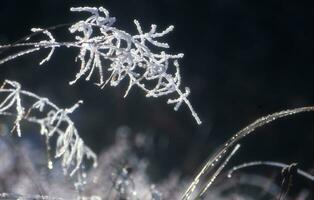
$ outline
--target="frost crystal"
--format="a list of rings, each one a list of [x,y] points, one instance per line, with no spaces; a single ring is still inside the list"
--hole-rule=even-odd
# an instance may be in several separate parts
[[[55,158],[61,158],[61,162],[65,175],[69,172],[71,177],[78,172],[85,157],[93,160],[93,166],[96,167],[97,163],[96,158],[97,160],[96,154],[87,147],[79,136],[78,132],[74,125],[74,122],[67,116],[72,113],[77,108],[82,101],[80,101],[70,108],[62,109],[58,107],[46,98],[40,97],[35,94],[25,90],[21,90],[21,86],[18,82],[6,80],[0,89],[0,115],[5,116],[11,116],[15,117],[14,128],[10,131],[12,132],[16,130],[18,136],[22,137],[21,126],[21,121],[24,120],[33,123],[38,124],[40,129],[40,134],[46,137],[46,143],[48,155],[48,168],[53,169],[53,163],[49,157],[51,149],[50,148],[50,139],[56,134],[56,147]],[[24,106],[22,99],[28,102],[31,100],[31,106]],[[35,114],[39,112],[41,116],[40,118]]]
[[[108,11],[102,7],[97,8],[93,7],[78,7],[76,8],[71,8],[71,12],[87,12],[92,15],[84,20],[74,23],[69,29],[70,33],[75,34],[75,41],[71,42],[57,42],[48,29],[31,29],[36,33],[43,33],[49,39],[38,42],[29,42],[0,46],[0,49],[19,47],[29,48],[7,57],[0,60],[0,64],[16,58],[23,55],[47,48],[51,50],[48,56],[39,63],[42,64],[49,61],[56,48],[64,46],[79,49],[79,53],[76,58],[80,63],[80,68],[74,79],[68,83],[73,84],[84,76],[86,81],[90,80],[94,73],[98,73],[98,80],[96,84],[102,88],[108,83],[112,86],[117,86],[122,81],[127,78],[129,83],[124,96],[125,98],[131,89],[135,86],[139,87],[146,93],[146,97],[152,97],[157,98],[163,96],[176,95],[175,99],[169,98],[167,104],[175,104],[174,109],[178,110],[182,103],[186,103],[197,123],[201,125],[201,121],[188,99],[190,92],[189,88],[185,87],[184,91],[180,90],[181,80],[178,59],[182,58],[184,54],[169,54],[164,51],[153,52],[153,50],[170,48],[168,44],[158,41],[164,36],[173,30],[175,26],[171,26],[160,32],[157,31],[157,25],[153,24],[148,32],[145,32],[138,21],[134,20],[135,25],[138,33],[133,35],[112,26],[116,20],[114,17],[110,17]],[[105,71],[109,75],[105,79]]]

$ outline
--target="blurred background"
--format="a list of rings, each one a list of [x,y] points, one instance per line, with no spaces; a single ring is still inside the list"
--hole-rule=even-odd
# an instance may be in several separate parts
[[[144,93],[137,88],[132,90],[127,98],[123,98],[127,82],[115,88],[109,86],[101,90],[91,82],[80,81],[71,87],[67,83],[74,78],[79,66],[75,63],[76,49],[59,49],[53,56],[50,62],[41,67],[37,64],[49,51],[44,51],[23,57],[0,66],[0,81],[7,79],[17,80],[28,90],[47,97],[61,107],[70,107],[80,99],[84,100],[84,104],[72,116],[84,140],[92,149],[99,152],[111,144],[119,127],[127,126],[134,141],[139,133],[147,138],[143,148],[133,146],[139,156],[147,158],[150,162],[148,169],[153,181],[157,181],[174,171],[179,171],[188,176],[192,176],[207,157],[234,133],[263,115],[290,108],[314,105],[314,1],[292,1],[270,0],[260,1],[238,0],[210,0],[198,1],[164,0],[153,1],[141,0],[69,0],[65,1],[45,0],[24,1],[20,0],[1,0],[0,5],[0,44],[11,43],[30,33],[32,27],[45,27],[77,21],[85,18],[79,14],[70,12],[68,8],[78,6],[102,6],[108,9],[111,15],[117,18],[116,27],[131,33],[137,33],[132,19],[137,19],[141,22],[143,29],[148,30],[151,24],[156,24],[162,29],[174,24],[175,30],[165,38],[170,45],[169,53],[185,53],[184,58],[180,61],[183,80],[182,86],[188,86],[191,90],[190,100],[203,121],[201,127],[196,124],[188,109],[183,105],[178,112],[174,112],[172,105],[166,105],[166,98],[156,99],[145,98]],[[256,160],[271,160],[286,163],[298,162],[300,168],[313,173],[314,165],[314,113],[308,113],[277,121],[258,130],[253,135],[241,141],[242,147],[230,165]],[[56,39],[61,40],[73,40],[65,27],[56,31]]]

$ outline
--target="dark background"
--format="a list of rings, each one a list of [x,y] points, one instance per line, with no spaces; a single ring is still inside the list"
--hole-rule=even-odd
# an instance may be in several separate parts
[[[57,0],[0,0],[0,43],[11,43],[30,33],[31,27],[46,27],[85,19],[79,14],[70,12],[68,8],[78,6],[105,6],[117,20],[115,26],[131,33],[137,32],[132,19],[138,19],[146,31],[153,22],[163,28],[175,24],[175,30],[167,36],[167,41],[171,46],[170,52],[174,53],[183,52],[186,56],[180,61],[183,80],[182,86],[189,86],[191,90],[190,100],[203,121],[202,126],[197,126],[188,109],[183,105],[178,112],[174,112],[172,106],[166,104],[166,99],[147,99],[139,89],[132,90],[127,99],[122,98],[127,84],[123,84],[116,88],[108,87],[101,90],[89,82],[82,81],[71,87],[67,83],[74,78],[79,66],[74,61],[77,51],[69,49],[58,49],[51,61],[43,67],[37,65],[47,52],[35,53],[0,66],[0,77],[1,82],[6,78],[20,81],[25,88],[48,98],[61,107],[69,107],[79,99],[84,99],[84,104],[72,116],[82,136],[88,145],[98,152],[111,143],[119,126],[124,125],[128,126],[133,134],[140,133],[146,134],[153,139],[148,151],[139,151],[140,154],[151,159],[150,169],[155,178],[162,177],[174,170],[182,170],[183,174],[192,175],[201,163],[220,145],[234,133],[259,117],[274,112],[290,108],[314,105],[314,1],[290,1],[268,0],[261,1],[243,0],[215,0],[199,1],[165,0],[152,1],[142,0],[89,0],[69,0],[65,1]],[[314,168],[314,130],[314,113],[308,113],[277,121],[260,129],[253,135],[242,141],[242,148],[235,158],[233,164],[239,164],[244,161],[261,160],[271,160],[287,163],[298,162],[301,168],[309,171]],[[57,30],[57,40],[71,40],[67,35],[67,29]]]

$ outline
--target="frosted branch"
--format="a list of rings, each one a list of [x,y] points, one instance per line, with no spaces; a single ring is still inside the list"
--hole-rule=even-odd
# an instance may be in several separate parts
[[[22,137],[21,125],[21,121],[25,120],[32,123],[38,124],[40,129],[40,134],[46,137],[47,141],[47,150],[50,150],[50,138],[55,136],[57,140],[56,147],[55,158],[60,158],[62,162],[61,163],[65,174],[70,173],[70,177],[77,173],[85,158],[92,159],[94,167],[97,167],[96,154],[87,147],[79,136],[77,129],[75,127],[73,122],[68,115],[78,108],[82,101],[80,101],[70,108],[65,109],[61,109],[46,98],[40,97],[33,93],[28,91],[22,90],[20,84],[14,81],[6,80],[0,90],[1,99],[0,102],[0,115],[16,117],[12,131],[16,130],[18,136]],[[33,102],[31,105],[26,107],[23,103],[23,99],[29,99]],[[37,117],[36,114],[33,114],[35,110],[39,111],[45,117]],[[53,168],[52,161],[48,157],[48,168]]]
[[[157,51],[157,49],[168,49],[170,45],[160,40],[174,29],[173,25],[161,31],[157,31],[157,25],[153,24],[148,32],[145,32],[137,20],[133,20],[139,34],[132,35],[113,26],[116,20],[114,17],[110,17],[108,11],[102,7],[97,8],[93,7],[79,7],[75,8],[71,8],[71,12],[85,12],[90,13],[90,16],[84,20],[79,21],[71,25],[69,30],[76,39],[74,41],[66,42],[57,42],[50,31],[43,29],[32,29],[33,32],[42,32],[44,36],[48,37],[48,40],[42,40],[38,42],[29,42],[7,45],[0,46],[0,49],[19,47],[30,48],[4,58],[0,59],[0,64],[12,60],[29,53],[43,49],[50,49],[49,55],[40,62],[41,65],[49,61],[56,48],[65,47],[79,48],[79,53],[75,59],[80,62],[80,68],[75,77],[69,84],[74,84],[84,76],[88,82],[96,72],[98,79],[96,84],[102,88],[109,83],[112,86],[117,86],[125,79],[129,79],[129,84],[125,93],[125,98],[133,87],[137,86],[145,92],[147,97],[176,96],[175,98],[169,98],[168,104],[175,104],[174,110],[178,110],[182,103],[186,103],[197,123],[201,125],[201,121],[188,99],[190,91],[187,86],[183,92],[180,88],[181,86],[181,79],[178,60],[184,56],[181,53],[172,55],[162,51]],[[153,52],[151,47],[155,48],[157,52]],[[109,64],[104,67],[104,61]]]

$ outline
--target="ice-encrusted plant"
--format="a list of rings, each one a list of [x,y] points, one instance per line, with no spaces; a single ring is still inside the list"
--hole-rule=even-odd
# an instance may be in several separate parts
[[[124,96],[126,97],[133,86],[137,86],[145,92],[147,97],[157,97],[173,95],[177,97],[167,99],[167,104],[175,104],[174,109],[178,110],[182,103],[186,103],[197,123],[201,125],[201,121],[188,99],[191,90],[187,87],[183,90],[181,88],[181,81],[180,70],[178,60],[183,57],[183,53],[175,54],[169,54],[164,51],[156,51],[159,49],[165,49],[169,48],[169,44],[158,41],[164,36],[173,30],[175,26],[171,26],[160,32],[157,31],[157,25],[153,24],[148,32],[145,32],[138,21],[133,20],[138,32],[135,36],[128,33],[113,26],[116,20],[114,17],[110,17],[108,11],[102,7],[97,8],[93,7],[79,7],[70,9],[74,12],[87,12],[92,15],[84,20],[79,21],[71,25],[69,30],[75,37],[75,41],[65,42],[57,42],[53,35],[48,29],[32,28],[33,33],[41,33],[47,36],[48,39],[35,42],[29,42],[35,34],[30,35],[24,42],[0,46],[0,49],[19,47],[27,48],[0,60],[0,64],[16,58],[20,56],[44,49],[50,49],[49,55],[39,63],[40,65],[50,60],[56,48],[62,47],[79,48],[79,53],[76,58],[80,63],[80,69],[73,80],[68,83],[73,84],[84,76],[86,81],[90,80],[94,73],[98,73],[98,80],[96,84],[102,88],[108,83],[112,86],[118,86],[124,79],[128,78],[129,83]]]
[[[202,123],[187,97],[190,93],[189,88],[181,89],[181,79],[178,61],[184,54],[176,54],[172,55],[162,51],[155,53],[157,49],[169,48],[168,44],[158,40],[173,30],[173,25],[158,33],[156,25],[152,25],[148,32],[144,32],[139,22],[134,20],[138,33],[133,35],[114,27],[115,18],[109,16],[109,12],[105,8],[79,7],[70,9],[74,12],[87,12],[92,15],[84,20],[71,24],[69,30],[75,37],[75,41],[60,42],[55,39],[51,30],[57,27],[43,29],[34,27],[30,36],[13,44],[0,46],[2,50],[17,48],[25,48],[0,60],[1,64],[27,54],[44,49],[50,50],[49,54],[39,63],[41,65],[48,62],[56,49],[61,47],[76,48],[80,50],[76,60],[80,62],[80,70],[69,84],[73,84],[85,76],[85,80],[90,80],[95,73],[99,74],[96,84],[102,88],[108,83],[112,86],[117,86],[125,79],[129,79],[129,84],[125,94],[126,97],[133,86],[137,86],[145,92],[147,97],[176,96],[175,98],[169,97],[168,104],[175,104],[176,111],[183,102],[187,105],[198,124]],[[52,137],[56,137],[55,152],[55,158],[60,158],[64,173],[71,175],[77,174],[79,179],[84,176],[80,171],[83,167],[84,158],[91,158],[95,167],[97,163],[97,156],[87,147],[79,136],[78,132],[69,116],[80,105],[80,101],[70,108],[62,109],[58,107],[46,98],[42,98],[31,92],[23,90],[18,82],[7,80],[0,89],[0,115],[11,116],[16,118],[11,132],[16,131],[18,136],[22,136],[21,124],[23,120],[39,125],[39,131],[46,139],[46,144],[48,155],[48,168],[52,168],[54,163],[50,156]],[[314,111],[314,107],[304,107],[279,112],[260,118],[235,134],[206,162],[182,196],[180,200],[197,199],[203,199],[215,181],[239,147],[236,143],[251,133],[256,129],[281,118],[300,113]],[[99,181],[97,186],[97,179],[103,178],[107,168],[106,162],[100,162],[101,168],[94,171],[90,171],[90,175],[96,174],[92,181],[94,185],[87,185],[91,196],[80,196],[76,199],[110,199],[113,195],[115,199],[147,199],[160,200],[163,196],[155,187],[151,187],[146,179],[143,180],[144,170],[140,169],[138,173],[132,174],[125,165],[111,174],[111,182],[106,179]],[[0,198],[15,199],[54,199],[50,196],[13,194],[0,193]],[[33,36],[41,34],[45,35],[48,39],[33,42]],[[123,144],[117,146],[122,153],[128,145]],[[247,163],[244,167],[262,164],[266,163]],[[114,156],[119,158],[117,149],[113,149]],[[75,185],[79,187],[85,182],[80,181]],[[214,199],[225,199],[218,194]],[[101,193],[108,188],[109,193]],[[314,176],[308,175],[312,180]]]
[[[50,154],[51,150],[51,139],[56,137],[55,152],[54,158],[61,158],[61,163],[64,173],[72,176],[76,173],[79,177],[81,176],[80,171],[83,162],[85,158],[92,159],[94,168],[97,166],[97,156],[90,148],[86,146],[80,137],[74,123],[69,116],[79,105],[83,101],[80,101],[70,108],[62,109],[57,106],[47,98],[41,97],[31,92],[21,89],[21,85],[17,82],[9,80],[6,80],[0,89],[0,115],[5,116],[11,116],[15,117],[14,125],[10,132],[16,131],[17,134],[20,138],[22,136],[21,121],[24,120],[38,125],[40,134],[45,137],[48,159],[48,168],[53,169],[53,162]],[[26,105],[24,105],[24,102],[31,102]]]

